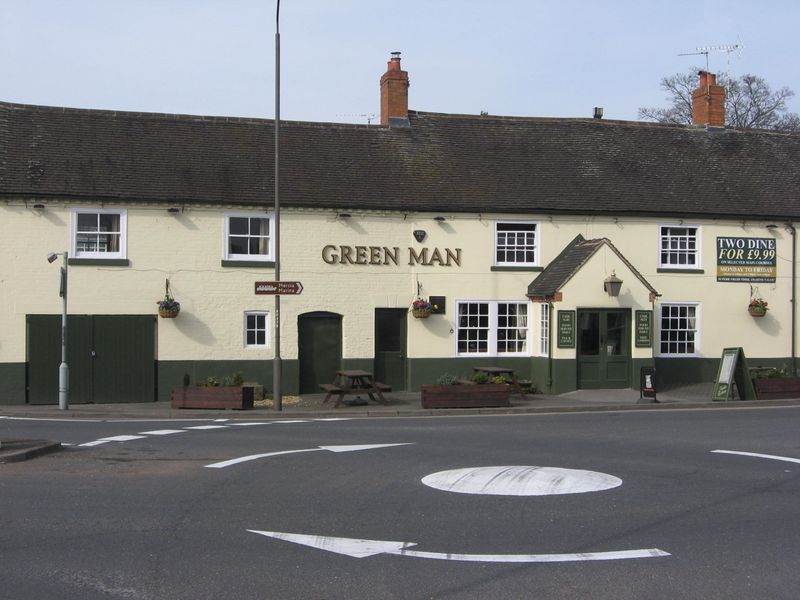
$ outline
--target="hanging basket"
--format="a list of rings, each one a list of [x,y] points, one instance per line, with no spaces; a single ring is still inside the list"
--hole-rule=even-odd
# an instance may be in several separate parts
[[[751,317],[762,317],[766,315],[767,309],[763,308],[752,307],[748,307],[748,311]]]
[[[425,319],[429,317],[431,313],[431,311],[427,309],[412,309],[412,315],[416,318],[421,319]]]
[[[180,305],[172,308],[159,308],[158,313],[161,318],[176,318],[180,311]]]

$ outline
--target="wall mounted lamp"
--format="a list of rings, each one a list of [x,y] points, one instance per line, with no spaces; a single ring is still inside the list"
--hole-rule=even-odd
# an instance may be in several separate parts
[[[45,209],[45,205],[43,204],[38,204],[38,203],[33,205],[33,208],[40,211]]]
[[[349,213],[346,213],[342,212],[344,213],[337,213],[336,217],[338,218],[336,219],[342,219],[344,220],[349,219],[353,216]]]
[[[772,223],[771,224],[767,224],[765,227],[769,230],[773,230],[778,228],[778,226],[776,224]]]
[[[612,297],[618,297],[623,281],[615,275],[615,271],[612,271],[612,274],[604,280],[604,290]]]
[[[435,217],[434,218],[434,219],[436,222],[440,224],[446,221],[446,217],[440,215]]]
[[[173,215],[175,215],[181,212],[181,209],[176,207],[171,207],[167,209],[167,212]]]

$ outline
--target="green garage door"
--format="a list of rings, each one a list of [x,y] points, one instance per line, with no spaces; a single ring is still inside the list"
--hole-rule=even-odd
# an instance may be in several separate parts
[[[153,402],[156,398],[155,371],[155,315],[74,315],[68,317],[67,358],[70,374],[70,403]],[[27,315],[28,402],[32,404],[58,404],[58,368],[61,361],[61,315]]]

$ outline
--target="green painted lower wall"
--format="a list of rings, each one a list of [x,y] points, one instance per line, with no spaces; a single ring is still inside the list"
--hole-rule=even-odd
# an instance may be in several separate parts
[[[537,391],[548,394],[560,394],[575,390],[577,379],[577,360],[550,360],[545,357],[478,358],[459,357],[453,358],[409,359],[407,366],[407,390],[418,391],[423,384],[434,383],[446,372],[465,379],[472,377],[474,366],[490,365],[513,368],[519,379],[529,379]],[[192,384],[211,376],[220,378],[242,370],[245,381],[262,383],[268,391],[272,389],[272,361],[158,361],[157,366],[157,400],[169,401],[172,387],[183,385],[186,378]],[[656,389],[667,389],[680,385],[715,381],[720,358],[656,358],[652,360],[636,359],[631,362],[630,387],[638,390],[640,383],[640,369],[644,366],[656,366]],[[0,363],[0,404],[26,404],[26,363]],[[295,360],[283,360],[282,377],[282,392],[287,395],[297,395],[299,387],[299,363]],[[748,359],[748,367],[771,367],[791,369],[791,358]],[[342,368],[374,371],[373,359],[343,359]]]
[[[12,405],[13,404],[26,404],[26,363],[0,363],[0,404]]]

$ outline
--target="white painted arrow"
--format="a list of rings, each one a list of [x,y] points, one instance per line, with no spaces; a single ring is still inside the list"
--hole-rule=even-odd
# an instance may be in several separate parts
[[[666,557],[671,555],[659,549],[642,549],[602,552],[562,554],[467,554],[428,552],[407,549],[418,544],[411,542],[371,540],[254,530],[249,529],[247,531],[269,537],[357,558],[362,558],[382,554],[389,554],[410,557],[455,561],[478,562],[517,563],[570,562]]]
[[[292,450],[274,452],[270,453],[256,454],[205,465],[206,468],[222,468],[241,463],[268,457],[291,454],[312,452],[324,450],[334,452],[348,452],[375,449],[396,446],[408,445],[412,443],[396,443],[394,444],[347,445],[323,446],[319,446],[315,448]]]

